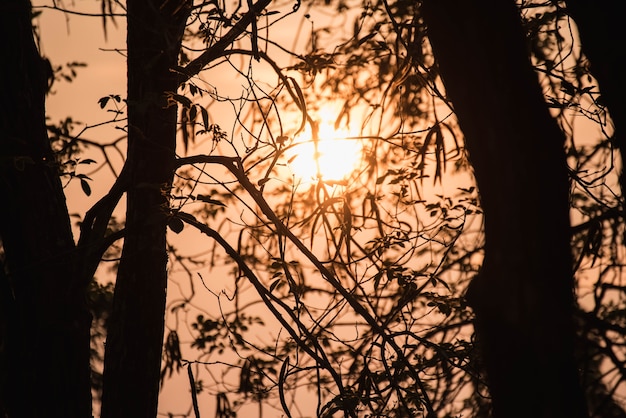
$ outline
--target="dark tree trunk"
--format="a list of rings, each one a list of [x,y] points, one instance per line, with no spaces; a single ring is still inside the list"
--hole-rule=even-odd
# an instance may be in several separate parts
[[[159,0],[142,1],[128,0],[127,5],[128,16],[127,31],[128,63],[128,123],[129,147],[128,152],[129,188],[127,194],[126,234],[116,283],[113,310],[108,332],[105,359],[102,413],[103,418],[156,417],[164,323],[167,279],[166,229],[169,202],[168,195],[173,176],[176,133],[176,106],[168,103],[167,94],[177,91],[177,74],[171,70],[176,66],[183,31],[189,11],[185,1]]]
[[[573,353],[574,336],[573,319],[573,284],[570,239],[568,184],[563,135],[548,111],[530,63],[519,14],[514,1],[488,0],[473,2],[462,0],[424,0],[423,16],[445,86],[464,134],[480,192],[485,219],[485,260],[480,275],[475,278],[468,292],[468,299],[476,314],[475,327],[489,383],[494,416],[507,418],[524,417],[585,417],[587,413],[579,383]]]
[[[0,415],[11,417],[91,417],[89,353],[90,316],[86,307],[85,293],[87,282],[76,274],[74,243],[64,195],[45,126],[45,97],[50,66],[39,56],[33,37],[30,15],[31,7],[29,0],[7,0],[0,7],[0,30],[3,64],[0,68],[2,87],[0,117],[0,236],[4,250],[4,260],[0,269],[0,375],[2,379],[0,393]]]

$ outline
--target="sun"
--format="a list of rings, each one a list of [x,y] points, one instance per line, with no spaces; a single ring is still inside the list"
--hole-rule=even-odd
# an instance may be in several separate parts
[[[347,180],[359,167],[362,157],[363,149],[361,141],[357,139],[346,129],[335,129],[332,123],[328,122],[328,119],[321,118],[318,122],[313,122],[313,128],[309,127],[296,137],[287,155],[289,161],[288,165],[296,178],[303,183],[319,180],[327,182],[341,182]]]

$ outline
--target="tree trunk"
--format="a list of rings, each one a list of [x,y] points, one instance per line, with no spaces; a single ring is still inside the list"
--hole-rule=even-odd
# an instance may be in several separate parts
[[[0,195],[4,198],[0,207],[0,235],[4,252],[0,275],[0,375],[2,379],[0,393],[0,415],[11,417],[91,417],[91,403],[89,355],[90,316],[87,309],[85,294],[87,282],[76,275],[75,250],[67,208],[58,170],[45,128],[45,97],[50,66],[39,56],[33,37],[30,14],[31,6],[29,0],[9,0],[0,5],[0,36],[4,41],[1,48],[4,62],[0,69],[0,79],[4,83],[0,100]]]
[[[176,66],[183,31],[189,11],[186,1],[158,0],[143,1],[129,0],[127,4],[128,90],[128,150],[129,188],[127,194],[126,235],[116,283],[113,307],[106,345],[102,407],[102,418],[145,417],[156,417],[157,410],[167,282],[166,228],[169,203],[168,196],[173,177],[176,134],[176,106],[168,103],[167,94],[177,91],[177,74],[171,70]]]
[[[467,297],[476,314],[475,328],[487,374],[495,417],[585,417],[587,413],[579,383],[573,353],[574,336],[573,319],[573,285],[569,221],[568,184],[563,135],[549,113],[530,62],[519,14],[514,1],[490,0],[471,2],[460,0],[424,0],[422,10],[428,33],[446,89],[464,134],[480,192],[485,219],[485,259],[480,275],[472,281]]]

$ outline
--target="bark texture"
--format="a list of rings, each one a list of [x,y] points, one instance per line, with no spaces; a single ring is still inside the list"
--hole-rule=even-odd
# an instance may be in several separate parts
[[[0,35],[4,41],[1,48],[3,61],[0,71],[2,87],[0,115],[0,234],[4,251],[0,276],[0,415],[11,417],[91,417],[91,403],[89,355],[89,338],[90,316],[87,309],[85,294],[87,283],[75,273],[75,247],[57,163],[52,152],[45,125],[45,98],[50,67],[39,55],[33,36],[30,14],[31,6],[29,0],[7,0],[0,5]]]
[[[115,288],[114,303],[106,345],[102,413],[102,418],[155,417],[157,412],[167,281],[166,229],[169,203],[168,196],[174,172],[176,129],[176,106],[168,101],[168,95],[177,91],[177,73],[171,70],[176,67],[183,32],[189,10],[187,1],[158,0],[143,1],[129,0],[127,4],[128,90],[128,137],[129,145],[127,162],[128,176],[126,234]]]
[[[471,2],[460,0],[424,0],[422,10],[428,33],[447,92],[464,133],[479,189],[485,217],[486,255],[481,273],[471,284],[467,297],[476,314],[475,327],[487,374],[494,416],[506,418],[527,417],[551,418],[562,417],[585,417],[587,413],[579,383],[574,359],[573,290],[568,197],[568,183],[563,134],[549,114],[531,65],[519,14],[514,1],[490,0]]]

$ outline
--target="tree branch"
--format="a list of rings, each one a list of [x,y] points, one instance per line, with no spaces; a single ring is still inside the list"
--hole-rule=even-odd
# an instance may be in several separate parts
[[[256,18],[257,15],[270,4],[271,0],[258,0],[252,7],[230,30],[213,45],[198,57],[185,66],[177,69],[179,73],[179,85],[187,81],[191,78],[196,75],[207,65],[214,60],[224,55],[227,48],[233,44],[236,40]]]

